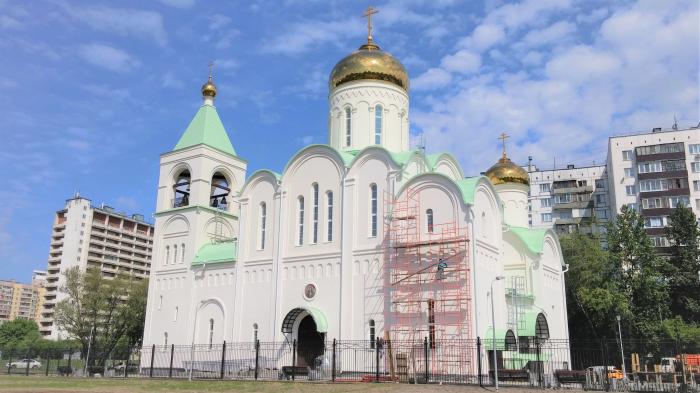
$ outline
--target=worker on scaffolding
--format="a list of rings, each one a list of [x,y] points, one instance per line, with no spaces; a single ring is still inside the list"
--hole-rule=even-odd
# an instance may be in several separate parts
[[[438,263],[437,266],[437,270],[436,279],[439,280],[444,280],[445,278],[445,270],[448,266],[446,261],[442,258],[440,258]]]

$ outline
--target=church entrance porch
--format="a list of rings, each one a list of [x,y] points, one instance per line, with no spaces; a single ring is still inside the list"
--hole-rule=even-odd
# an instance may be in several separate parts
[[[309,367],[311,370],[316,368],[315,360],[325,352],[325,334],[327,331],[327,324],[325,316],[321,311],[313,308],[305,308],[297,307],[288,312],[283,321],[281,330],[283,334],[291,336],[297,342],[295,365],[301,367]]]

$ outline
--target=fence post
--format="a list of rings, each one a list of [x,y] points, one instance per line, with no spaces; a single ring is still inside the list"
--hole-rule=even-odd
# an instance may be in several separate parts
[[[29,375],[30,361],[30,355],[31,353],[29,349],[27,350],[26,359],[25,376],[27,376]]]
[[[297,343],[296,339],[294,340],[293,341],[293,350],[292,369],[292,381],[295,381],[295,377],[296,359],[296,355]]]
[[[124,378],[127,378],[128,376],[128,372],[130,359],[131,355],[131,351],[129,351],[128,355],[127,353],[126,365],[125,363],[124,374]],[[139,358],[140,360],[140,357]]]
[[[335,382],[336,376],[336,340],[334,337],[332,345],[332,382]]]
[[[378,383],[379,381],[379,342],[380,344],[379,338],[376,338],[375,343],[375,383]]]
[[[542,378],[543,366],[541,362],[541,345],[540,341],[538,337],[535,337],[536,353],[537,374],[538,382],[538,386],[543,389],[543,382]]]
[[[428,341],[427,337],[424,337],[424,341],[423,345],[424,347],[425,367],[425,372],[424,374],[425,382],[427,385],[429,378],[429,369],[428,348]]]
[[[168,378],[172,378],[172,371],[174,352],[174,344],[171,344],[171,348],[170,357],[169,367]]]
[[[481,346],[482,344],[479,336],[477,336],[477,342],[476,340],[477,350],[477,356],[478,376],[478,382],[480,387],[483,387],[482,380],[482,367],[481,350]]]
[[[67,369],[70,375],[72,376],[71,362],[72,358],[72,348],[69,348],[68,361],[67,365]]]
[[[11,372],[11,366],[12,360],[14,353],[14,349],[11,349],[7,369],[7,374],[9,375]]]
[[[152,344],[152,348],[151,355],[149,373],[149,378],[152,378],[153,376],[154,357],[155,353],[155,344]]]
[[[48,376],[49,367],[50,359],[50,354],[47,352],[45,356],[46,357],[46,361],[45,376]]]
[[[226,356],[226,341],[224,340],[223,344],[222,353],[221,364],[220,375],[220,379],[223,379],[224,377],[225,364]]]
[[[259,339],[256,339],[255,346],[255,364],[254,377],[256,381],[258,380],[259,368],[259,355],[260,343]]]
[[[610,384],[608,372],[608,360],[607,345],[607,341],[606,337],[603,337],[602,342],[602,348],[603,356],[604,380],[603,382],[605,391],[609,391],[610,387]]]

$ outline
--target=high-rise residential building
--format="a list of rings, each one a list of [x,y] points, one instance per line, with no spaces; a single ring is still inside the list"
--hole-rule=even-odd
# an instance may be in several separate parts
[[[615,214],[619,213],[623,205],[628,205],[640,212],[644,220],[646,230],[656,246],[664,253],[664,248],[670,246],[665,234],[669,213],[680,203],[691,207],[697,216],[700,212],[700,128],[696,127],[681,129],[671,129],[654,128],[652,132],[630,135],[609,137],[607,167],[611,190],[611,205]]]
[[[540,170],[531,164],[527,166],[530,182],[529,202],[530,206],[530,225],[535,228],[555,228],[558,233],[568,233],[577,232],[590,233],[599,235],[603,233],[605,225],[611,217],[608,179],[605,165],[578,167],[569,164],[565,169],[556,169]]]
[[[13,280],[0,280],[0,324],[16,319],[29,319],[38,322],[43,301],[44,288],[40,280],[29,284],[25,284],[17,282]]]
[[[77,195],[67,201],[65,208],[56,212],[51,235],[43,309],[39,323],[41,334],[53,339],[60,338],[60,333],[54,323],[54,306],[66,296],[60,289],[65,280],[64,271],[77,265],[81,270],[91,267],[98,268],[105,278],[114,278],[118,274],[126,274],[139,279],[147,278],[150,272],[153,238],[153,225],[145,221],[143,216],[138,214],[130,215],[119,213],[109,206],[93,207],[90,200]]]

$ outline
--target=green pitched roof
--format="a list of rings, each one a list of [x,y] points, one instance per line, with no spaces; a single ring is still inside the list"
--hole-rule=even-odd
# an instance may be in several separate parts
[[[230,262],[235,262],[237,257],[237,243],[234,241],[229,241],[225,242],[206,244],[199,249],[196,254],[192,265],[197,265]]]
[[[541,253],[543,249],[545,235],[547,231],[546,229],[535,229],[519,227],[510,226],[509,229],[514,234],[523,241],[530,251],[537,254]]]
[[[474,204],[474,198],[475,190],[479,180],[483,176],[477,176],[475,177],[466,178],[455,182],[462,194],[463,199],[466,204]]]
[[[214,106],[206,104],[203,104],[199,109],[173,150],[178,150],[201,144],[204,144],[218,150],[231,155],[236,155],[234,148]]]

